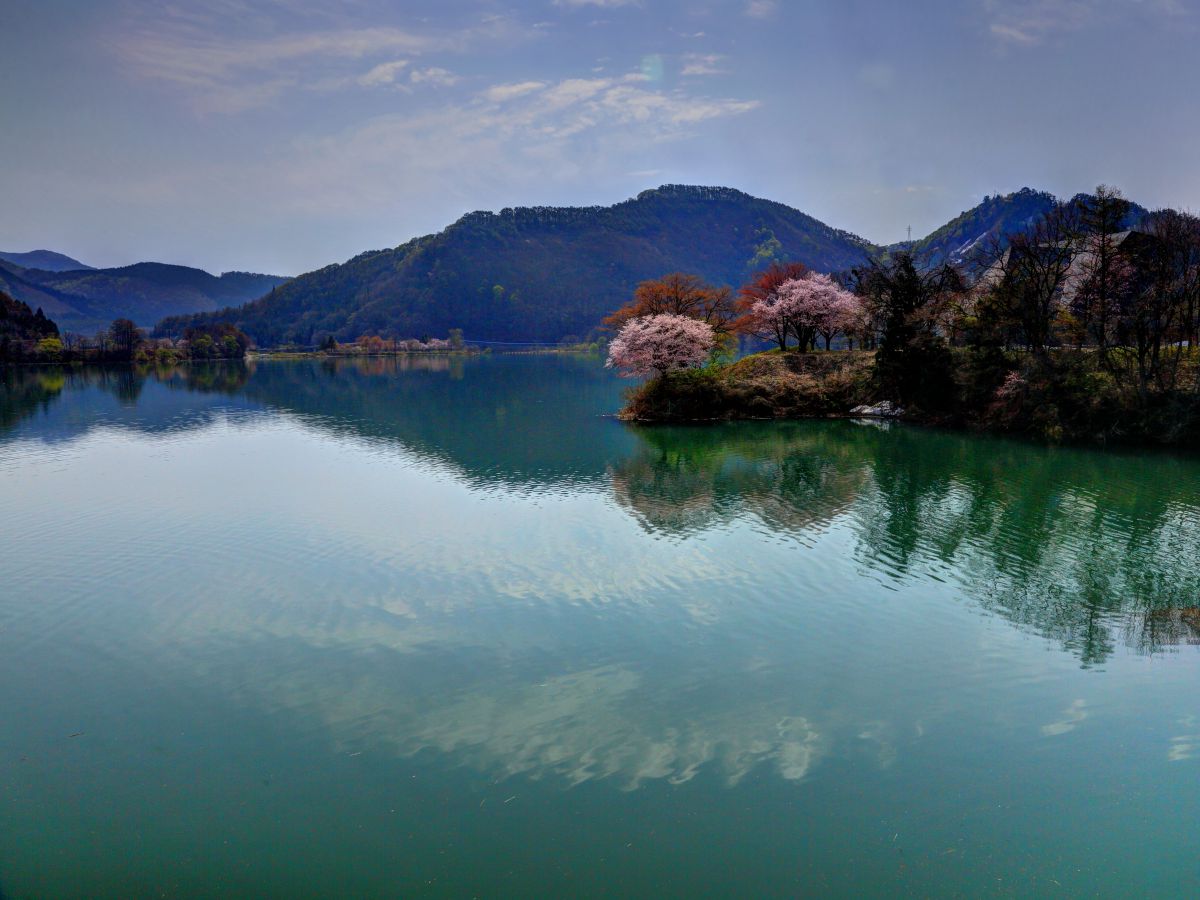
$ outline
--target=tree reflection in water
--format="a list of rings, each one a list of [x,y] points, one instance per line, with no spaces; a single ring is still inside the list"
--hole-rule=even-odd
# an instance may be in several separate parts
[[[101,368],[11,367],[0,371],[0,437],[19,435],[22,421],[41,416],[32,434],[45,441],[73,439],[102,424],[153,433],[200,427],[232,412],[284,411],[321,432],[391,446],[435,460],[475,489],[608,492],[649,533],[679,542],[749,520],[765,534],[809,545],[831,528],[850,528],[858,563],[887,585],[934,577],[956,584],[979,605],[1068,648],[1088,666],[1105,660],[1119,642],[1146,654],[1200,641],[1200,462],[1161,454],[1056,448],[903,426],[885,427],[844,421],[747,423],[700,427],[630,428],[599,415],[619,404],[619,388],[592,360],[568,358],[478,360],[432,355],[346,360]],[[72,393],[91,392],[86,417],[62,400]]]
[[[1200,570],[1200,469],[1194,461],[1170,456],[1056,448],[906,427],[879,427],[849,422],[745,423],[703,428],[639,428],[640,447],[609,470],[614,497],[647,531],[680,540],[750,517],[771,531],[811,544],[816,536],[835,524],[853,529],[859,561],[892,583],[930,575],[958,583],[975,602],[1070,648],[1087,666],[1104,661],[1119,640],[1144,653],[1200,641]]]

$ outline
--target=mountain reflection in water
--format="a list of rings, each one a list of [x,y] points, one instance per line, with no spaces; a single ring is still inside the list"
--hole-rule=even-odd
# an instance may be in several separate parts
[[[7,717],[0,735],[0,859],[13,896],[122,895],[134,881],[180,895],[209,896],[215,878],[234,895],[480,894],[500,883],[522,896],[609,891],[776,895],[796,893],[798,871],[856,894],[1034,892],[1053,878],[1078,893],[1157,893],[1194,856],[1195,770],[1200,754],[1195,685],[1200,639],[1200,464],[1186,457],[1044,447],[917,428],[828,421],[638,429],[614,419],[624,385],[593,358],[566,355],[274,361],[161,369],[8,369],[0,371],[0,705]]]
[[[954,580],[979,605],[1058,642],[1088,665],[1104,661],[1117,642],[1147,653],[1199,641],[1200,467],[1195,460],[1164,455],[1057,448],[913,428],[846,422],[742,423],[708,427],[627,428],[607,417],[620,403],[620,385],[587,357],[509,357],[486,361],[439,355],[344,360],[198,365],[168,369],[6,369],[0,394],[0,439],[30,435],[44,441],[73,440],[100,426],[155,433],[204,427],[218,417],[284,413],[316,429],[417,454],[476,489],[569,492],[604,490],[649,534],[679,542],[747,520],[766,535],[807,543],[835,525],[853,530],[855,560],[885,586],[924,576]]]

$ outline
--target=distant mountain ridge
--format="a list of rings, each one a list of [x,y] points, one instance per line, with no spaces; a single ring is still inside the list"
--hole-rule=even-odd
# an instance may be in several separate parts
[[[24,268],[55,272],[75,270],[85,270],[94,268],[66,255],[53,251],[43,249],[25,252],[0,251],[0,259]]]
[[[289,342],[313,345],[327,335],[349,341],[367,332],[405,336],[443,335],[451,328],[462,328],[471,339],[554,341],[587,336],[603,317],[627,300],[637,283],[678,269],[696,273],[713,283],[737,285],[771,261],[794,259],[826,272],[864,264],[876,248],[860,237],[829,226],[795,209],[728,188],[667,185],[609,207],[533,207],[469,213],[438,234],[417,238],[393,249],[372,251],[301,276],[254,303],[213,314],[172,319],[159,324],[161,333],[180,333],[186,325],[223,319],[234,322],[263,346]]]
[[[1018,191],[1004,195],[987,196],[980,204],[963,212],[927,236],[911,244],[899,243],[887,247],[889,251],[908,249],[926,265],[959,264],[966,260],[972,250],[985,246],[989,240],[1021,231],[1051,210],[1058,201],[1052,194],[1025,187]]]
[[[110,269],[76,269],[54,270],[26,268],[8,261],[0,261],[0,289],[34,308],[40,308],[65,331],[89,333],[106,326],[114,319],[123,317],[147,327],[168,316],[216,309],[256,299],[288,279],[277,276],[238,272],[225,273],[218,277],[202,270],[184,266],[148,262]]]
[[[1023,231],[1054,208],[1060,202],[1054,195],[1026,187],[1015,192],[1003,195],[986,196],[980,204],[963,212],[924,238],[911,243],[901,242],[885,248],[889,253],[908,249],[926,266],[936,266],[945,263],[959,265],[968,261],[972,253],[987,249],[992,242],[1004,247],[1006,237]],[[1134,202],[1122,227],[1133,228],[1150,213]],[[1069,202],[1084,203],[1093,199],[1092,195],[1080,193]]]
[[[840,271],[864,264],[875,256],[909,249],[926,265],[963,262],[972,250],[1024,229],[1058,202],[1053,195],[1029,188],[988,197],[921,240],[880,247],[787,206],[724,187],[665,185],[611,206],[510,208],[469,213],[437,234],[415,238],[395,248],[371,251],[292,279],[246,273],[226,273],[219,277],[188,267],[146,263],[114,269],[47,271],[0,262],[0,288],[56,319],[65,330],[92,331],[120,314],[146,326],[158,322],[156,333],[178,335],[189,325],[233,321],[264,347],[285,343],[315,344],[328,335],[346,342],[367,333],[401,337],[441,336],[452,328],[463,328],[468,339],[500,341],[556,341],[593,335],[603,317],[627,300],[637,282],[677,270],[695,273],[714,283],[736,286],[773,261],[798,260],[821,272]],[[1131,227],[1148,212],[1134,203],[1126,227]]]

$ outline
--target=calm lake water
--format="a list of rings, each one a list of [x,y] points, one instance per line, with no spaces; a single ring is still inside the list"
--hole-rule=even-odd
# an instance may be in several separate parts
[[[159,374],[9,370],[0,375],[0,886],[3,897],[546,895],[1196,895],[1200,880],[1200,463],[1186,458],[1046,448],[964,435],[839,421],[638,429],[613,420],[623,386],[590,357],[266,362]]]

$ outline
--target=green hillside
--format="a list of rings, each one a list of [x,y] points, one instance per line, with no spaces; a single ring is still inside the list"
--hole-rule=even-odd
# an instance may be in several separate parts
[[[394,249],[369,252],[296,278],[256,302],[212,315],[173,318],[160,323],[159,333],[178,334],[189,324],[224,318],[235,323],[263,346],[291,342],[314,344],[328,334],[345,341],[367,334],[403,337],[445,334],[450,328],[463,328],[468,339],[553,341],[594,332],[603,317],[628,299],[637,282],[676,270],[692,271],[717,284],[740,285],[752,272],[775,260],[799,260],[821,271],[841,270],[865,262],[874,248],[861,238],[828,226],[792,208],[726,188],[666,186],[611,207],[569,208],[523,208],[471,213],[438,234],[416,239]]]

